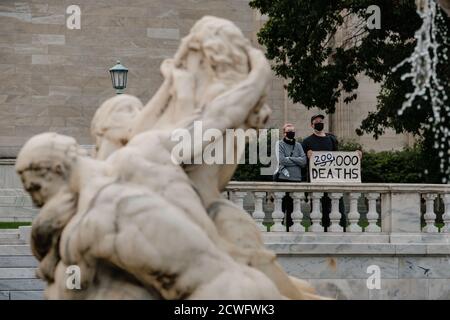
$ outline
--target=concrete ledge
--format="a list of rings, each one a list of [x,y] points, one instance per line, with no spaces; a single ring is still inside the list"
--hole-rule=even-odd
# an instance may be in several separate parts
[[[287,243],[291,244],[308,243],[383,243],[389,243],[389,235],[384,233],[378,233],[374,234],[368,233],[331,233],[295,232],[264,232],[262,234],[265,244],[273,244]]]
[[[285,243],[268,243],[267,247],[278,254],[312,255],[426,255],[450,255],[450,245],[446,244],[403,244],[381,243],[348,243],[344,244],[338,243],[299,243],[295,244]]]
[[[283,243],[295,244],[302,243],[334,243],[345,244],[362,243],[409,244],[446,244],[450,245],[450,234],[446,233],[437,233],[433,234],[423,233],[407,233],[403,234],[391,233],[370,233],[366,232],[356,233],[334,233],[324,232],[320,233],[306,232],[264,232],[262,235],[265,243],[269,244],[274,243],[278,244]]]
[[[291,191],[294,192],[343,192],[364,193],[371,192],[386,193],[393,192],[400,193],[404,192],[411,193],[450,193],[450,184],[397,184],[375,183],[363,183],[327,184],[293,183],[271,182],[256,182],[252,181],[248,182],[240,181],[231,181],[226,188],[229,191],[236,191],[287,192]]]

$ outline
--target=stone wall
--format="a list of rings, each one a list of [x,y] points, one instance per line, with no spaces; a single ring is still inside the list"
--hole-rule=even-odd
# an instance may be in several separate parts
[[[2,79],[0,90],[0,157],[15,157],[20,146],[30,137],[40,132],[53,131],[73,136],[82,144],[90,144],[89,125],[93,114],[102,101],[114,95],[108,71],[119,58],[130,70],[127,92],[137,96],[146,103],[160,85],[162,79],[158,68],[163,59],[173,55],[181,38],[187,34],[195,21],[205,15],[214,15],[232,20],[240,27],[253,44],[257,46],[256,33],[264,22],[259,14],[248,7],[248,0],[96,0],[78,0],[74,2],[66,0],[40,0],[26,1],[2,0],[0,7],[0,72]],[[398,148],[405,144],[404,137],[391,134],[375,143],[370,137],[360,140],[354,133],[354,129],[365,114],[374,108],[377,88],[370,84],[363,84],[358,100],[351,110],[357,110],[357,117],[339,115],[333,122],[333,131],[347,140],[354,138],[366,144],[369,149],[385,149]],[[294,105],[289,101],[283,88],[283,81],[274,77],[268,100],[274,111],[269,127],[281,127],[285,120],[294,123],[300,136],[310,134],[309,117],[318,111],[306,110],[302,105]],[[66,7],[75,3],[81,7],[81,30],[69,30],[66,26]]]
[[[410,249],[402,254],[392,253],[393,246],[386,245],[372,246],[372,250],[363,249],[366,253],[358,252],[358,246],[344,245],[340,244],[333,245],[313,242],[306,245],[293,242],[286,243],[273,243],[275,240],[266,237],[267,246],[278,253],[279,262],[289,274],[309,281],[316,289],[319,294],[341,300],[393,300],[416,299],[424,300],[450,299],[450,260],[447,252],[437,253],[430,255],[420,254],[417,250],[411,249],[415,245],[409,245]],[[31,255],[29,245],[0,245],[0,299],[43,299],[43,290],[45,283],[35,277],[36,259]],[[380,271],[380,288],[369,288],[367,281],[371,275],[368,271],[368,266],[378,266]]]
[[[308,237],[304,234],[293,235],[266,233],[264,237],[267,246],[278,254],[279,262],[289,274],[309,281],[320,294],[341,300],[393,300],[416,299],[423,300],[450,299],[450,265],[449,246],[435,243],[427,243],[420,241],[405,243],[383,243],[385,235],[371,237],[366,234],[365,238],[354,238],[336,235],[325,234]],[[368,268],[379,268],[380,284],[379,288],[367,284],[374,271]]]
[[[340,255],[331,254],[314,256],[296,255],[279,255],[279,260],[287,272],[294,276],[306,279],[315,287],[319,294],[341,300],[403,300],[407,299],[430,300],[450,300],[450,277],[449,258],[444,256],[411,256],[357,255]],[[368,266],[379,266],[381,279],[379,288],[367,286],[367,282],[372,273]]]

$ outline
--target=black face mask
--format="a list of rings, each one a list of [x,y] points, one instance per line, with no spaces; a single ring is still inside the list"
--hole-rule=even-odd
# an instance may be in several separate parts
[[[315,130],[320,132],[321,131],[324,129],[324,123],[316,123],[315,122],[314,127]]]
[[[286,137],[289,139],[294,139],[295,137],[295,132],[291,131],[290,132],[286,132]]]

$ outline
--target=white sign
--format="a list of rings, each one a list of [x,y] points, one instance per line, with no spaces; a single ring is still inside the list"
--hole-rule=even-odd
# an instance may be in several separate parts
[[[354,183],[361,182],[361,160],[357,152],[342,152],[320,151],[316,151],[312,153],[309,164],[310,178],[311,182],[326,183]]]

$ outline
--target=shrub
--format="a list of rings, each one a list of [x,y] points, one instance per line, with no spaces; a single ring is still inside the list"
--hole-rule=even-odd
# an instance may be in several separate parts
[[[417,143],[414,147],[396,151],[384,151],[380,152],[370,151],[364,151],[360,144],[353,141],[339,142],[339,151],[348,151],[363,150],[363,155],[361,167],[362,173],[362,182],[369,183],[440,183],[439,171],[435,167],[421,143]],[[245,164],[239,165],[233,177],[233,180],[242,181],[272,181],[272,176],[260,176],[260,169],[262,166],[259,162],[258,164]],[[246,150],[246,156],[248,156],[248,150]],[[270,138],[268,143],[270,147]]]
[[[428,168],[428,173],[426,173],[426,166],[429,162],[426,161],[426,155],[420,143],[413,147],[395,151],[383,151],[379,152],[371,151],[363,151],[363,156],[361,166],[362,182],[371,183],[440,183],[435,174],[435,170]],[[361,145],[352,141],[341,143],[338,150],[347,151],[362,150]]]

